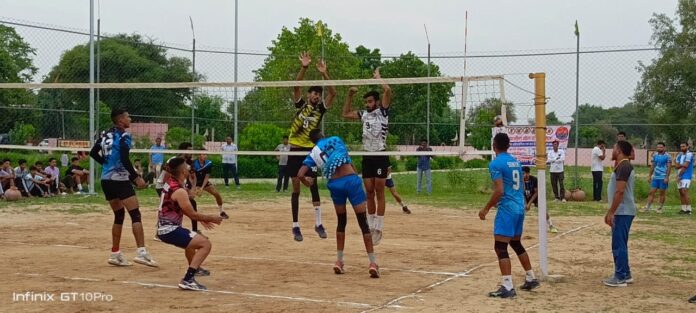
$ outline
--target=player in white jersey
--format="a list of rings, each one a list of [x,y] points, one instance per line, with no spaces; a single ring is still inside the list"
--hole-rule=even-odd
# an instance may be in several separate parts
[[[365,151],[372,152],[386,151],[386,140],[388,133],[388,122],[392,93],[389,85],[382,83],[383,94],[381,99],[378,91],[370,91],[363,96],[365,110],[352,110],[352,102],[357,91],[357,87],[350,87],[348,96],[345,101],[342,114],[345,119],[361,120],[363,124],[363,147]],[[388,155],[379,156],[364,156],[362,160],[362,177],[367,193],[368,220],[375,245],[379,244],[381,239],[386,205],[384,190],[390,164]],[[373,78],[382,79],[378,68],[374,71]]]

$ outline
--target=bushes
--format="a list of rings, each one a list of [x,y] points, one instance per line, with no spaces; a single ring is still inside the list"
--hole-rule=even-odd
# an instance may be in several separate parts
[[[36,138],[37,134],[37,130],[33,125],[29,124],[25,124],[21,122],[17,122],[12,130],[9,131],[9,136],[11,144],[18,145],[23,145],[28,142],[30,142]]]
[[[174,127],[169,129],[165,136],[165,139],[168,145],[172,148],[176,148],[183,142],[190,142],[191,138],[191,133],[189,130],[179,127]],[[194,137],[193,147],[197,149],[203,147],[205,139],[205,137],[201,135],[196,134]]]

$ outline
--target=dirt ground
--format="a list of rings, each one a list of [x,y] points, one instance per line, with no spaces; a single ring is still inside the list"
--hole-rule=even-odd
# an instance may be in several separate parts
[[[403,215],[393,206],[388,209],[385,225],[385,237],[376,250],[382,278],[372,280],[367,273],[367,259],[354,216],[350,213],[345,255],[347,274],[335,275],[332,270],[335,253],[335,214],[325,207],[323,216],[330,238],[322,240],[312,231],[313,211],[304,204],[300,219],[305,240],[299,243],[291,239],[289,206],[284,202],[237,202],[229,220],[217,229],[206,232],[213,242],[213,250],[205,265],[213,274],[198,280],[209,288],[210,292],[187,292],[176,288],[186,268],[183,250],[153,240],[155,210],[143,210],[147,246],[161,267],[152,268],[136,264],[123,268],[107,265],[110,249],[110,227],[113,217],[104,203],[102,213],[75,214],[59,213],[57,207],[10,209],[0,215],[0,242],[4,248],[0,276],[6,279],[0,286],[0,312],[271,312],[299,311],[304,312],[623,312],[684,312],[696,310],[686,299],[696,290],[693,282],[660,274],[661,258],[655,257],[669,249],[647,241],[635,240],[630,243],[630,255],[635,283],[627,288],[612,289],[602,286],[601,279],[613,273],[609,231],[600,217],[560,217],[555,220],[562,232],[549,236],[550,273],[564,276],[560,282],[546,282],[534,292],[519,291],[515,300],[490,299],[486,296],[500,281],[491,235],[493,211],[487,221],[478,221],[475,209],[461,210],[442,208],[413,207],[413,215]],[[526,222],[526,245],[538,274],[537,219],[530,215]],[[54,301],[18,301],[16,293],[54,293]],[[134,256],[135,244],[128,227],[122,241],[122,249],[130,259]],[[523,283],[523,269],[513,260],[514,285]],[[204,204],[203,211],[214,213],[216,208]],[[96,294],[109,298],[90,301]]]

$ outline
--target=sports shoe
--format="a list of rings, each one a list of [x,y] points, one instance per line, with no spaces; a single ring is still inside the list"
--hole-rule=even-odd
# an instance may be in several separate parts
[[[650,209],[647,207],[645,207],[641,209],[642,214],[643,213],[647,213],[650,212]]]
[[[344,267],[344,263],[341,261],[336,261],[336,262],[333,268],[335,274],[344,274],[345,272]]]
[[[229,218],[228,214],[224,211],[221,211],[220,213],[220,217],[223,219],[229,219]]]
[[[568,201],[566,199],[562,199],[561,202],[564,203]]]
[[[503,286],[501,285],[498,289],[489,293],[489,297],[508,298],[515,298],[516,296],[516,292],[514,288],[509,290],[508,290]]]
[[[536,279],[531,280],[533,281],[525,281],[525,282],[520,288],[521,290],[526,291],[530,291],[539,287],[540,287],[540,284],[538,280]]]
[[[153,267],[158,267],[158,265],[152,258],[147,251],[140,253],[134,258],[134,262],[145,265]]]
[[[627,280],[625,280],[627,284],[633,284],[634,282],[634,280],[630,274],[626,279]]]
[[[688,212],[687,210],[685,214],[687,215],[691,215],[692,213],[691,209],[690,211],[689,209]]]
[[[656,213],[660,214],[663,213],[663,208],[661,207],[657,209],[656,208]]]
[[[696,295],[692,297],[687,301],[690,303],[696,303]]]
[[[371,233],[372,237],[372,242],[374,246],[379,245],[379,244],[381,241],[383,234],[383,232],[382,231],[377,229],[373,229]]]
[[[611,287],[625,287],[628,285],[627,284],[626,280],[621,280],[617,278],[614,276],[611,277],[604,280],[603,281],[604,285]]]
[[[411,214],[411,212],[408,208],[407,206],[403,206],[402,209],[403,213],[407,214]]]
[[[299,242],[303,241],[303,237],[300,230],[300,227],[293,227],[292,232],[294,236],[294,240]]]
[[[380,277],[379,268],[377,264],[375,263],[370,263],[368,271],[370,275],[371,278],[378,278]]]
[[[319,224],[321,225],[315,226],[315,230],[319,236],[320,238],[325,239],[327,238],[327,234],[323,226],[323,225]]]
[[[549,232],[554,233],[558,233],[558,231],[559,231],[557,227],[553,225],[552,224],[549,228]]]
[[[683,210],[684,209],[680,210],[678,214],[682,215],[689,214],[690,214],[689,211]]]
[[[197,276],[210,276],[210,271],[201,267],[199,267],[195,274]]]
[[[199,283],[193,278],[189,279],[191,280],[184,280],[182,279],[178,286],[180,289],[198,291],[203,291],[207,290],[207,288]]]
[[[122,252],[117,252],[119,253],[112,253],[108,261],[109,264],[117,266],[129,266],[133,265],[129,262],[127,260]]]

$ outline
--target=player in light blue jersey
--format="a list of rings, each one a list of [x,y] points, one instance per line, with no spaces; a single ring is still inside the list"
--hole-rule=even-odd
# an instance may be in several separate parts
[[[100,137],[96,141],[90,152],[90,156],[102,165],[101,186],[107,200],[115,215],[112,230],[112,253],[107,263],[118,266],[126,266],[131,265],[120,250],[120,241],[126,209],[131,218],[133,232],[137,246],[135,262],[146,265],[156,267],[156,263],[145,249],[143,228],[139,208],[139,203],[132,185],[134,184],[139,188],[144,188],[146,184],[142,177],[138,176],[129,158],[129,153],[132,143],[131,135],[125,130],[130,127],[131,118],[125,109],[114,109],[111,113],[111,118],[114,124],[112,128],[102,132]]]
[[[336,136],[325,138],[319,129],[310,130],[310,139],[315,145],[299,170],[297,176],[306,186],[311,186],[314,182],[313,177],[307,177],[311,168],[316,167],[322,170],[324,175],[328,180],[327,186],[331,194],[338,220],[336,232],[337,246],[337,260],[333,269],[336,274],[344,274],[343,252],[345,243],[345,230],[347,222],[346,203],[348,199],[354,210],[363,235],[363,239],[370,263],[368,271],[372,278],[379,278],[379,270],[373,248],[372,238],[366,215],[366,196],[361,179],[357,175],[346,146],[342,140]]]
[[[521,242],[525,212],[525,204],[522,169],[519,161],[507,152],[511,142],[507,134],[499,133],[494,136],[493,147],[497,157],[489,165],[490,174],[494,184],[494,192],[485,207],[479,211],[479,219],[484,220],[492,206],[498,207],[494,225],[494,236],[495,240],[494,249],[497,256],[502,275],[502,283],[498,290],[489,293],[490,297],[512,298],[517,296],[513,285],[511,271],[511,264],[507,248],[508,244],[514,249],[526,273],[525,282],[521,287],[522,290],[529,291],[540,286],[539,281],[535,278],[528,255]]]
[[[693,152],[689,151],[689,144],[685,142],[680,144],[680,152],[677,156],[675,166],[677,170],[678,187],[682,206],[679,214],[685,214],[690,215],[692,211],[690,198],[689,195],[689,191],[694,169],[694,156]]]
[[[650,172],[648,180],[651,186],[651,189],[649,193],[647,203],[642,212],[650,212],[655,193],[658,189],[660,192],[660,205],[656,212],[661,214],[665,200],[666,191],[668,187],[669,179],[671,172],[671,157],[665,150],[665,145],[662,141],[657,144],[657,152],[652,155],[650,167]]]

